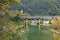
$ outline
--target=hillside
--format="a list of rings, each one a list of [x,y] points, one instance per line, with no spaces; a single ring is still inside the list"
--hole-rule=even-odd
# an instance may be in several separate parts
[[[20,10],[25,10],[23,11],[32,15],[60,15],[60,2],[59,4],[60,0],[22,0],[22,2],[20,3],[16,3],[18,4],[14,3],[14,4],[10,6],[12,7],[8,9],[13,10],[17,10],[15,9]]]

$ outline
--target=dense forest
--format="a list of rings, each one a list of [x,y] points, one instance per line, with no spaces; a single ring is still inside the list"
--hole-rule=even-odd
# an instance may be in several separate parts
[[[11,6],[10,10],[16,10],[14,9],[21,10],[22,10],[23,8],[24,12],[31,14],[29,15],[60,15],[60,0],[22,0],[22,2],[17,4],[16,3]]]

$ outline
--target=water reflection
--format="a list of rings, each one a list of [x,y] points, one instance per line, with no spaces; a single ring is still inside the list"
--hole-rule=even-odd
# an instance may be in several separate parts
[[[53,40],[53,36],[51,31],[45,28],[46,29],[40,30],[39,29],[37,26],[31,25],[30,26],[30,30],[26,32],[25,38],[23,39],[28,40]]]

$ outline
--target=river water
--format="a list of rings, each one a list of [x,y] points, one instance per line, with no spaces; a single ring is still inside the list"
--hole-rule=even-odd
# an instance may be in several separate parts
[[[53,35],[51,31],[47,29],[38,30],[40,29],[36,26],[32,25],[30,25],[30,29],[27,34],[26,37],[27,39],[25,40],[53,40]]]

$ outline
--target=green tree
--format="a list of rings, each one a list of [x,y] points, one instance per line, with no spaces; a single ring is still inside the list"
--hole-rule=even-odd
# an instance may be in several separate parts
[[[20,2],[20,0],[0,0],[0,10],[3,10],[7,8],[7,6],[8,8],[10,4],[14,2]]]
[[[14,17],[10,19],[15,22],[19,22],[20,18],[19,14],[18,14]]]

